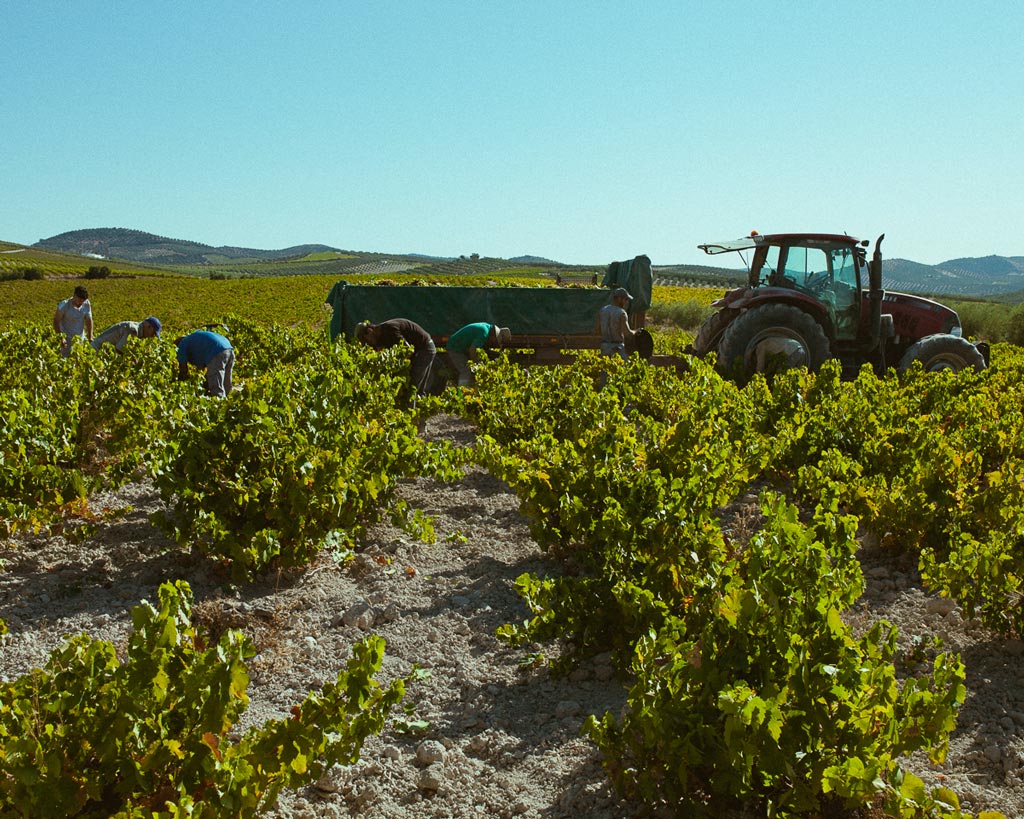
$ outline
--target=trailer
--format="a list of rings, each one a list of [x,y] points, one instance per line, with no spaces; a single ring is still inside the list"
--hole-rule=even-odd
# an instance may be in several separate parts
[[[601,286],[545,287],[494,286],[486,287],[399,285],[354,285],[341,280],[335,284],[325,302],[333,308],[329,334],[333,342],[339,335],[352,340],[357,325],[363,321],[378,322],[400,317],[416,322],[429,333],[438,347],[444,348],[451,333],[470,323],[486,322],[510,328],[512,358],[526,364],[555,364],[571,362],[579,350],[600,348],[601,338],[594,333],[595,318],[599,310],[608,303],[611,289],[622,286],[633,296],[628,309],[630,326],[636,329],[645,327],[647,309],[651,306],[652,278],[650,260],[645,256],[638,256],[631,261],[610,263]],[[663,363],[634,342],[632,349],[654,363]]]

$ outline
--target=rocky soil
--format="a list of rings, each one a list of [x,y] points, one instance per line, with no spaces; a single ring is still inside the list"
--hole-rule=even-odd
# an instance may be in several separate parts
[[[0,649],[0,676],[10,679],[41,663],[66,636],[83,632],[121,644],[130,627],[129,609],[143,599],[155,600],[160,582],[183,577],[192,585],[199,619],[244,629],[257,645],[247,725],[281,717],[309,691],[334,678],[356,640],[372,631],[387,639],[386,676],[406,674],[414,663],[431,671],[429,678],[411,687],[407,697],[415,710],[404,719],[427,724],[419,733],[390,729],[366,742],[360,762],[350,768],[336,768],[313,786],[283,795],[271,819],[361,816],[369,819],[594,817],[601,819],[638,815],[641,807],[620,802],[605,780],[595,751],[578,729],[586,714],[620,710],[626,697],[608,657],[599,657],[562,679],[532,661],[541,646],[512,648],[494,639],[495,628],[528,615],[511,584],[521,572],[550,573],[558,571],[530,538],[515,497],[505,484],[476,469],[456,485],[410,480],[399,490],[410,503],[434,518],[438,540],[429,546],[383,524],[368,533],[355,560],[344,564],[325,555],[306,572],[266,578],[250,587],[228,592],[208,560],[178,550],[148,519],[163,504],[151,485],[142,481],[91,501],[93,509],[110,509],[110,519],[82,542],[27,538],[4,550],[0,586],[0,614],[11,628]],[[1012,817],[1024,816],[1024,643],[998,638],[963,618],[953,603],[926,594],[913,567],[867,548],[861,555],[869,588],[849,618],[860,629],[882,617],[899,625],[901,645],[912,649],[916,639],[938,634],[967,665],[968,694],[947,762],[939,769],[916,757],[906,764],[931,783],[954,787],[969,810],[996,809]],[[441,416],[430,421],[424,434],[469,443],[473,430],[459,420]],[[738,531],[758,525],[755,497],[749,496],[730,510],[729,525]]]

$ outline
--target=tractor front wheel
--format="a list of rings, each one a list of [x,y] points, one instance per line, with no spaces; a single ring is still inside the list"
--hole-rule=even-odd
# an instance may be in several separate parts
[[[719,368],[726,375],[744,383],[755,373],[769,374],[804,366],[813,371],[818,370],[829,355],[830,345],[822,327],[812,316],[795,306],[788,304],[768,304],[747,310],[735,318],[725,329],[719,345]]]
[[[898,372],[902,373],[909,369],[915,361],[920,361],[925,371],[951,370],[957,372],[969,368],[979,371],[986,367],[984,355],[975,345],[962,337],[949,334],[935,334],[923,338],[913,344],[902,357],[898,365]]]

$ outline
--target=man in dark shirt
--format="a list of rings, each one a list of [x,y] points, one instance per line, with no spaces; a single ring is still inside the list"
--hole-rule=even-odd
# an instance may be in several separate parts
[[[419,395],[425,395],[429,387],[432,366],[437,351],[431,336],[421,326],[410,320],[402,318],[395,318],[376,324],[365,322],[357,326],[355,334],[357,340],[377,350],[381,350],[402,343],[409,345],[413,350],[410,381]]]

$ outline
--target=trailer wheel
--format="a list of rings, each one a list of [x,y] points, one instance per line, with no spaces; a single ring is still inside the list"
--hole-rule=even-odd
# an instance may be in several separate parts
[[[743,384],[755,373],[769,374],[799,367],[806,367],[811,371],[818,370],[829,354],[829,342],[821,325],[810,315],[797,307],[787,304],[769,304],[740,313],[724,331],[719,346],[719,370]]]
[[[925,371],[951,370],[957,372],[970,368],[979,371],[985,368],[986,364],[983,354],[975,345],[961,337],[948,334],[934,334],[923,338],[912,345],[901,358],[897,369],[901,374],[910,368],[915,361],[920,361]]]

